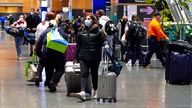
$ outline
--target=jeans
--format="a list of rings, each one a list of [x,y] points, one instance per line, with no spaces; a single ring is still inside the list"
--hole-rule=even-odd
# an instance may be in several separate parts
[[[22,56],[21,49],[22,43],[23,45],[24,37],[22,36],[17,36],[19,37],[14,37],[15,43],[17,54],[18,57],[21,57]]]

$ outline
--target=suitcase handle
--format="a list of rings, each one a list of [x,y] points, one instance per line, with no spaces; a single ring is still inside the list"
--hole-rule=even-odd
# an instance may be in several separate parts
[[[102,48],[102,53],[101,58],[101,62],[103,65],[102,73],[100,74],[104,75],[102,74],[107,74],[108,72],[108,68],[109,64],[108,66],[109,62],[108,64],[109,60],[107,54],[107,49],[103,47]]]

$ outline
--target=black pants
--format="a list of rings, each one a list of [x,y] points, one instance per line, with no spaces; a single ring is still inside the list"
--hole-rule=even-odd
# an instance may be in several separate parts
[[[151,60],[153,54],[155,53],[157,57],[161,62],[164,67],[165,65],[165,59],[163,55],[162,47],[158,41],[155,39],[157,38],[151,37],[149,39],[149,49],[144,61],[144,65],[146,65],[150,64],[150,60]]]
[[[51,81],[57,85],[59,82],[61,78],[64,73],[64,67],[65,63],[63,58],[58,57],[54,56],[53,57],[51,56],[47,57],[45,59],[45,67],[46,75],[46,79],[45,83],[49,84],[50,82]]]
[[[45,66],[45,62],[43,58],[39,58],[39,63],[37,68],[37,72],[38,80],[40,83],[42,80],[42,73],[43,69]]]
[[[141,47],[139,43],[136,43],[130,42],[130,46],[131,56],[131,64],[134,65],[137,59],[138,61],[139,59],[139,64],[142,64],[142,54]]]
[[[89,82],[88,78],[89,74],[89,70],[90,70],[92,78],[93,89],[96,90],[97,90],[98,78],[98,69],[100,61],[92,61],[80,60],[79,63],[80,61],[81,73],[81,89],[82,91],[86,91],[86,87],[88,84],[88,80]]]

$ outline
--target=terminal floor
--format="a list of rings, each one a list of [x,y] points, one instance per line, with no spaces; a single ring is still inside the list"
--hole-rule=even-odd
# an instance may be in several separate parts
[[[1,31],[0,34],[0,108],[192,108],[191,85],[187,85],[183,86],[166,84],[164,78],[164,69],[160,66],[159,66],[158,62],[153,62],[153,66],[147,69],[137,66],[133,67],[124,65],[122,72],[117,79],[117,103],[100,103],[95,100],[90,100],[85,102],[81,102],[77,99],[73,97],[66,97],[66,88],[63,76],[57,88],[58,89],[56,93],[49,93],[47,88],[43,86],[43,83],[41,83],[40,87],[36,87],[33,83],[26,82],[25,77],[25,63],[28,59],[27,55],[27,47],[23,47],[24,56],[24,60],[18,61],[17,58],[13,38],[5,33]]]

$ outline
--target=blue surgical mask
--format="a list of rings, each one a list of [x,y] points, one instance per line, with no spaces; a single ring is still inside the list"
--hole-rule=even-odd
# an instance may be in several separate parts
[[[85,25],[88,27],[90,27],[92,23],[92,21],[90,20],[85,20]]]

